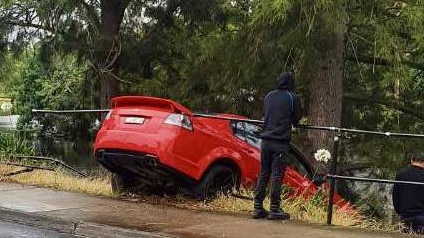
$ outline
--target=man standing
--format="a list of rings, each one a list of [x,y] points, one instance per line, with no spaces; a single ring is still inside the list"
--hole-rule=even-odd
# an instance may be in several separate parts
[[[284,73],[277,78],[275,90],[266,95],[264,101],[264,111],[265,113],[264,126],[261,136],[262,140],[261,149],[261,169],[256,188],[254,200],[254,207],[253,218],[257,219],[266,217],[271,220],[286,220],[290,218],[289,214],[284,212],[280,207],[281,199],[281,183],[285,171],[286,165],[285,159],[288,151],[291,138],[291,134],[292,126],[296,126],[299,121],[301,116],[300,111],[300,100],[294,93],[294,76],[290,73]],[[263,208],[263,202],[265,198],[267,185],[271,178],[270,192],[271,200],[270,213]]]
[[[392,196],[394,209],[395,209],[396,213],[400,215],[403,222],[416,233],[424,234],[424,185],[394,184]],[[396,180],[401,181],[410,181],[424,183],[424,153],[411,153],[411,166],[400,171],[396,176]]]

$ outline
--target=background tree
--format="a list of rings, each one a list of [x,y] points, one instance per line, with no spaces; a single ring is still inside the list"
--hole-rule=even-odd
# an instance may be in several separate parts
[[[31,91],[33,80],[37,80],[45,97],[50,97],[42,107],[76,109],[99,106],[107,107],[110,97],[116,94],[141,94],[171,98],[197,111],[236,113],[258,119],[262,117],[263,96],[274,86],[276,77],[283,71],[295,71],[297,79],[297,89],[304,102],[305,121],[310,124],[367,129],[422,133],[423,105],[422,99],[423,79],[423,0],[403,1],[390,0],[386,1],[284,0],[264,0],[258,1],[242,0],[188,1],[166,0],[161,1],[135,0],[127,1],[69,0],[51,1],[8,0],[0,3],[0,28],[3,57],[12,67],[4,67],[1,74],[23,88]],[[422,146],[422,142],[411,140],[405,141],[350,135],[343,135],[343,158],[347,164],[357,163],[373,168],[376,175],[388,178],[401,166],[405,152],[414,147]],[[318,148],[331,148],[332,133],[309,132],[296,134],[296,143],[311,155]],[[36,52],[34,69],[41,78],[19,81],[9,73],[23,61],[14,59],[29,51]],[[58,103],[68,99],[53,92],[51,85],[72,85],[72,95],[84,91],[85,101],[74,101],[69,105]],[[78,72],[78,80],[62,79],[58,64],[69,73]],[[326,173],[326,168],[309,156],[310,162]],[[59,58],[68,59],[61,63]]]
[[[219,5],[212,1],[182,1],[178,0],[158,1],[124,0],[100,1],[90,0],[68,1],[64,0],[60,1],[45,0],[39,1],[23,1],[13,0],[3,3],[0,12],[0,24],[10,29],[8,37],[13,38],[14,42],[19,42],[22,37],[27,40],[35,38],[42,41],[46,56],[52,55],[53,51],[78,52],[82,58],[88,59],[93,70],[92,79],[98,80],[99,90],[98,96],[101,107],[108,107],[111,97],[117,95],[121,79],[120,73],[126,71],[127,65],[143,72],[140,76],[147,78],[152,77],[152,61],[159,59],[161,54],[166,54],[172,51],[173,44],[164,45],[161,38],[166,30],[175,27],[174,21],[180,19],[190,26],[194,27],[204,21],[220,21]],[[132,59],[130,64],[121,63],[121,58]],[[123,40],[129,41],[125,46]]]

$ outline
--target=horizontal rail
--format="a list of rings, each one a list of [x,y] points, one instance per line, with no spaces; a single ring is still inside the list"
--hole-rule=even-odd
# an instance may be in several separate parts
[[[77,113],[106,113],[110,111],[110,109],[94,109],[76,110],[57,110],[39,109],[32,109],[32,112],[35,113],[42,113],[59,114]]]
[[[0,162],[0,164],[10,165],[11,166],[24,167],[28,168],[33,169],[45,170],[54,171],[54,169],[46,167],[39,166],[27,165],[17,163],[5,162]]]
[[[391,137],[401,137],[420,138],[424,138],[424,134],[414,134],[402,133],[386,132],[372,131],[353,129],[334,127],[321,126],[305,125],[299,125],[295,128],[301,129],[316,130],[327,131],[342,132],[346,132],[364,134],[370,134]],[[37,109],[32,109],[32,112],[37,113],[51,113],[55,114],[78,113],[105,113],[110,111],[110,109],[99,109],[77,110],[59,110]],[[193,113],[194,117],[199,117],[228,120],[248,122],[254,124],[262,124],[265,122],[262,120],[247,119],[241,118],[237,118],[225,116],[212,115],[199,113]]]
[[[341,128],[337,127],[316,126],[310,125],[298,125],[295,127],[299,129],[320,130],[325,131],[346,132],[364,134],[371,134],[384,136],[391,137],[389,136],[396,137],[407,137],[420,138],[424,138],[424,134],[414,134],[400,133],[386,132],[370,131],[354,129]],[[194,116],[199,117],[200,117],[229,120],[235,121],[239,121],[248,122],[254,124],[262,124],[265,122],[261,120],[245,119],[237,118],[221,116],[194,113]]]
[[[56,164],[56,166],[62,166],[62,167],[72,171],[84,177],[87,177],[88,175],[76,169],[62,161],[54,158],[39,156],[34,156],[16,155],[4,155],[0,154],[0,157],[7,158],[15,158],[26,159],[41,160],[48,161],[52,162]],[[22,167],[25,167],[23,164]],[[26,166],[26,167],[30,167],[28,166]]]
[[[231,117],[221,116],[205,114],[197,113],[193,113],[193,116],[198,117],[208,118],[217,119],[227,120],[234,121],[238,121],[249,122],[255,124],[262,124],[265,122],[261,120],[247,119],[237,118]]]
[[[368,178],[358,177],[344,176],[327,174],[327,177],[341,180],[350,180],[354,181],[371,182],[383,183],[394,184],[400,184],[419,185],[424,185],[424,183],[423,182],[405,181],[394,180],[380,179]]]
[[[8,173],[4,174],[0,174],[1,177],[7,177],[17,175],[24,173],[31,172],[35,170],[32,168],[24,168],[24,169]]]

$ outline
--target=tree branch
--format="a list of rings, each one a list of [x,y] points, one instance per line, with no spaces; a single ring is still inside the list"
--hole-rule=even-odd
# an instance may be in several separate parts
[[[34,28],[42,30],[44,30],[48,31],[53,32],[53,29],[49,27],[41,25],[28,22],[18,21],[11,21],[3,20],[2,23],[6,25],[16,26],[25,27]]]
[[[84,0],[78,0],[78,1],[83,7],[86,11],[88,16],[94,24],[98,27],[100,26],[100,20],[98,15],[94,7],[95,6],[93,6],[89,4]]]
[[[367,169],[372,167],[372,163],[370,162],[363,162],[361,163],[357,163],[345,165],[343,165],[339,168],[339,172],[349,172],[354,170],[358,170]]]
[[[424,115],[423,108],[415,108],[404,105],[400,103],[387,98],[376,98],[372,96],[356,95],[354,94],[344,93],[342,98],[353,101],[358,101],[367,103],[380,104],[399,111],[416,117],[422,120],[424,120]]]
[[[123,6],[125,10],[129,5],[132,0],[123,0]]]
[[[361,63],[373,65],[387,66],[388,67],[394,66],[394,64],[386,59],[380,58],[375,58],[370,56],[362,55],[358,55],[358,58],[350,56],[345,58],[350,61],[355,61],[355,62],[359,61]],[[406,65],[412,68],[424,71],[424,65],[415,62],[407,61],[402,61],[401,63]]]

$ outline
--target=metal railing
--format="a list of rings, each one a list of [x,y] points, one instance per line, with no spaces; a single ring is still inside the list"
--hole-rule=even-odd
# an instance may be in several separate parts
[[[354,129],[333,127],[306,125],[299,125],[295,128],[310,130],[317,130],[334,132],[332,156],[329,173],[326,175],[330,182],[329,196],[327,210],[327,225],[332,225],[332,221],[335,189],[337,180],[347,180],[363,182],[399,184],[424,185],[424,183],[407,181],[401,181],[382,179],[355,177],[337,175],[338,157],[338,150],[342,133],[343,132],[359,134],[377,135],[382,136],[389,137],[412,138],[424,138],[424,134],[417,134],[399,133],[387,132],[371,131]],[[197,113],[193,113],[193,116],[225,120],[246,122],[254,124],[263,124],[265,121],[260,120],[237,118],[222,116]],[[111,109],[87,110],[66,110],[62,111],[56,110],[45,110],[33,109],[32,112],[37,113],[55,113],[59,114],[68,113],[102,113],[109,112]]]
[[[337,180],[347,180],[365,182],[382,183],[397,184],[401,184],[424,185],[424,183],[407,181],[401,181],[371,178],[355,177],[343,176],[337,175],[338,157],[338,150],[341,136],[342,132],[354,133],[359,134],[369,134],[382,136],[389,137],[420,138],[424,138],[424,134],[412,134],[402,133],[384,132],[372,131],[353,129],[334,127],[317,126],[307,125],[298,125],[297,128],[302,129],[313,130],[330,131],[335,132],[334,138],[332,158],[330,166],[330,172],[326,175],[330,180],[329,198],[328,202],[327,211],[327,225],[332,225],[333,210],[335,189]],[[263,121],[259,120],[245,119],[240,119],[228,117],[224,117],[212,115],[202,114],[195,114],[195,116],[211,118],[230,120],[235,121],[242,121],[257,124],[263,124]]]
[[[37,156],[15,155],[8,155],[0,154],[0,164],[10,165],[14,166],[23,167],[33,170],[33,169],[46,170],[54,171],[56,169],[54,167],[60,167],[75,173],[79,175],[80,176],[85,177],[89,176],[86,173],[82,172],[75,168],[58,159],[53,158],[49,157]],[[42,162],[51,164],[53,167],[50,167],[45,164],[40,165],[34,164],[28,164],[22,163],[26,160],[30,160]],[[11,159],[12,161],[8,160]],[[6,161],[3,160],[6,159]]]

